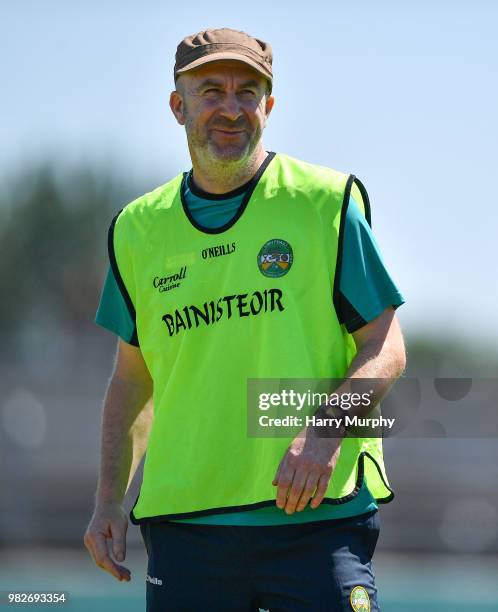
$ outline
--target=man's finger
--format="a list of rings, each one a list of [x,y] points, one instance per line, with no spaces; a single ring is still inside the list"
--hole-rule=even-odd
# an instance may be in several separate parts
[[[323,499],[330,480],[330,475],[322,475],[318,481],[316,491],[310,503],[310,507],[314,509],[319,506]]]
[[[98,565],[97,558],[97,547],[101,547],[96,543],[103,537],[105,542],[105,534],[101,533],[87,532],[85,535],[84,541],[85,545],[91,556],[94,563]]]
[[[126,542],[127,522],[119,525],[113,524],[110,525],[112,540],[112,546],[113,554],[114,558],[118,561],[123,561],[126,556]]]
[[[296,510],[301,511],[305,508],[314,492],[316,488],[320,475],[318,472],[311,472],[308,476],[302,493],[297,503]]]
[[[276,503],[279,509],[283,509],[286,505],[288,490],[292,484],[295,470],[292,468],[286,467],[288,468],[283,469],[278,481],[278,486],[276,499]]]
[[[307,478],[307,473],[303,471],[297,471],[294,475],[292,484],[287,500],[285,507],[285,511],[287,514],[291,514],[295,511],[297,503],[303,491]]]
[[[101,533],[97,533],[93,541],[93,554],[96,565],[108,572],[119,580],[123,580],[130,581],[130,572],[127,568],[120,566],[113,562],[109,555],[107,546],[106,537]]]
[[[280,462],[278,467],[274,478],[272,482],[273,487],[274,486],[278,486],[279,476],[280,478],[281,469],[284,463],[284,461],[285,455]]]

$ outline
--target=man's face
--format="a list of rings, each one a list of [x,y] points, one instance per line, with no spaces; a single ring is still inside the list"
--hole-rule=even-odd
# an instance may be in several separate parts
[[[177,81],[177,90],[171,93],[170,106],[178,122],[185,127],[191,154],[220,161],[233,162],[242,161],[250,156],[259,142],[268,117],[273,106],[273,97],[266,95],[267,82],[261,74],[242,62],[228,61],[211,62],[180,75]]]

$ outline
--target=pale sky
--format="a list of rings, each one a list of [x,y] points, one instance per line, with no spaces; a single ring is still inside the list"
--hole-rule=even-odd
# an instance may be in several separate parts
[[[498,7],[494,2],[375,2],[292,2],[210,3],[193,0],[185,5],[156,1],[58,2],[48,1],[4,4],[0,21],[0,51],[3,59],[0,104],[0,165],[2,176],[23,164],[47,157],[75,164],[91,160],[116,168],[152,188],[190,167],[184,134],[171,115],[168,103],[176,45],[183,36],[211,27],[230,27],[244,30],[273,44],[276,104],[265,134],[266,148],[357,175],[365,185],[371,198],[374,231],[388,268],[407,301],[398,311],[403,328],[412,334],[418,331],[483,340],[493,345],[498,339],[498,275],[496,271],[498,210],[493,184],[497,164],[498,110]]]

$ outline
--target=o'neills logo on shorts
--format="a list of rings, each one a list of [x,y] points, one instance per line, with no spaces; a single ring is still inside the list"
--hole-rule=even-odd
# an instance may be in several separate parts
[[[187,267],[183,266],[177,273],[167,276],[163,277],[156,276],[153,280],[153,286],[160,292],[164,292],[169,291],[180,286],[180,281],[186,277],[186,273]]]
[[[160,579],[156,577],[152,577],[147,574],[146,577],[146,582],[148,582],[151,584],[155,585],[162,586],[163,582],[162,579]]]
[[[205,302],[200,306],[190,305],[166,314],[162,316],[162,320],[166,325],[170,337],[184,331],[206,325],[211,325],[235,316],[239,318],[259,315],[261,313],[277,311],[284,311],[282,300],[283,295],[280,289],[274,288],[261,291],[255,291],[250,294],[245,293],[225,296],[218,299]]]

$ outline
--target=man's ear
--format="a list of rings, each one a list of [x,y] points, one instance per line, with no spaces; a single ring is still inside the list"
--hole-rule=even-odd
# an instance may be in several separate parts
[[[273,108],[275,100],[274,96],[271,95],[266,98],[265,107],[266,118],[268,119],[269,116]]]
[[[185,125],[184,104],[182,95],[179,91],[175,90],[171,92],[169,104],[172,111],[177,121],[181,125]]]

